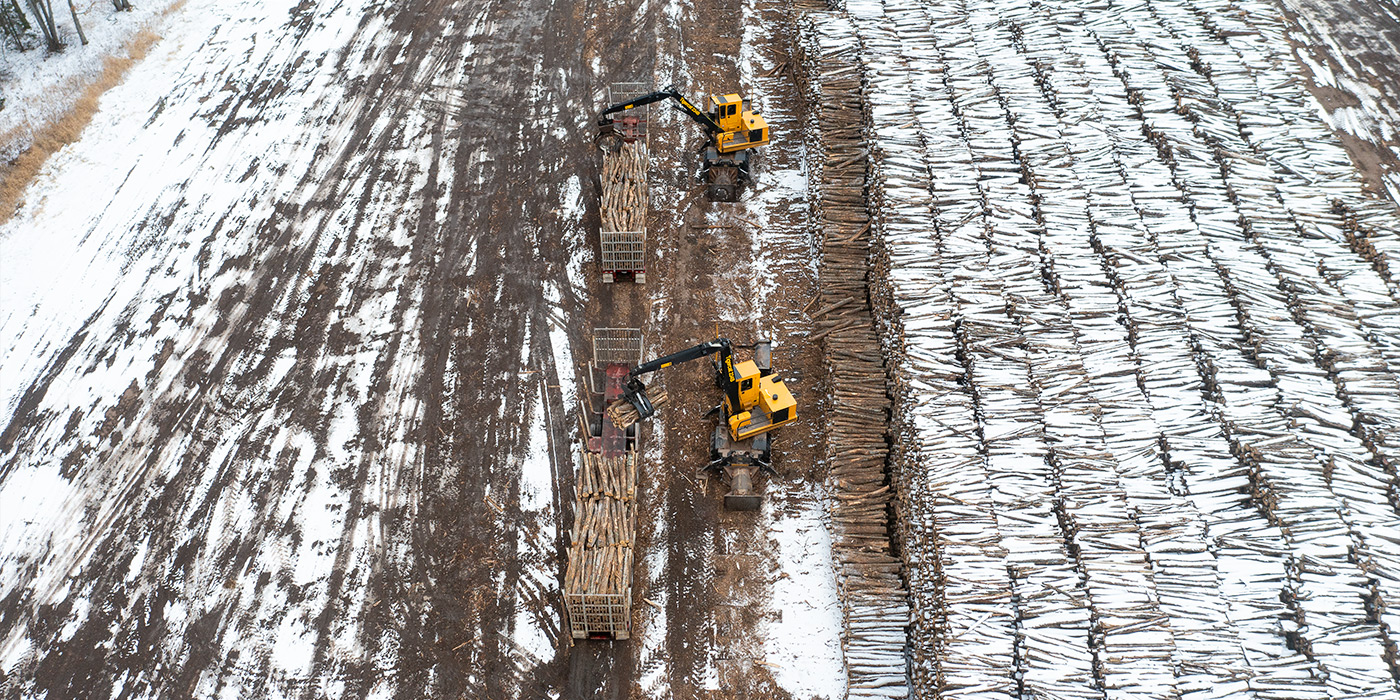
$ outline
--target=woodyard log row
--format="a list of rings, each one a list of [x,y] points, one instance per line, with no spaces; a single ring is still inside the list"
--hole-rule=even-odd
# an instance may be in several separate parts
[[[1157,597],[1174,633],[1175,656],[1188,672],[1178,674],[1177,685],[1218,698],[1243,693],[1245,676],[1284,678],[1288,670],[1305,673],[1309,662],[1276,634],[1276,624],[1288,612],[1277,598],[1285,577],[1284,561],[1263,553],[1280,549],[1283,544],[1245,498],[1223,499],[1213,495],[1247,483],[1246,470],[1233,460],[1216,424],[1199,403],[1202,388],[1184,315],[1154,241],[1178,233],[1181,222],[1190,222],[1150,144],[1110,140],[1102,131],[1073,129],[1073,142],[1090,145],[1090,155],[1067,160],[1054,149],[1064,137],[1052,123],[1044,140],[1030,133],[1044,118],[1018,99],[1007,100],[1015,111],[1021,151],[1043,211],[1047,249],[1055,255],[1054,283],[1067,297],[1110,306],[1122,303],[1130,316],[1131,337],[1112,317],[1081,317],[1080,324],[1095,338],[1116,340],[1116,344],[1090,343],[1110,363],[1097,371],[1096,394],[1112,398],[1103,413],[1113,453],[1118,457],[1129,503],[1138,514],[1143,544],[1153,559]],[[1063,125],[1085,120],[1130,122],[1132,107],[1122,102],[1096,103],[1083,73],[1063,69],[1041,83]],[[1067,52],[1055,23],[1042,12],[1016,21],[1032,61],[1044,61]],[[1192,465],[1193,487],[1203,492],[1188,502],[1176,494],[1160,466],[1163,460]],[[1270,648],[1275,659],[1269,667],[1251,671],[1241,651],[1242,640],[1253,648]],[[1231,584],[1241,558],[1248,558],[1261,592]],[[1243,530],[1250,534],[1221,555],[1214,557],[1206,541]],[[1151,379],[1138,385],[1134,368],[1138,364],[1152,368]],[[1095,234],[1093,247],[1082,235],[1086,215]],[[1106,269],[1117,299],[1101,284]],[[1256,524],[1246,529],[1235,523],[1243,518]],[[1257,611],[1276,610],[1273,621]],[[1176,219],[1162,214],[1175,204]],[[1214,303],[1228,310],[1223,294]],[[1122,357],[1119,349],[1131,349],[1132,356]],[[1078,191],[1098,193],[1086,200]],[[1131,174],[1122,160],[1134,163]],[[1025,98],[1008,89],[1008,97]]]
[[[952,379],[977,368],[949,363],[950,303],[939,268],[962,262],[928,255],[935,232],[953,236],[978,217],[1013,219],[1036,207],[995,192],[988,210],[958,210],[1010,177],[1038,189],[1048,277],[1092,342],[1080,346],[1082,370],[1042,373],[1041,408],[1103,402],[1100,438],[1114,458],[1081,474],[1089,498],[1109,489],[1135,522],[1088,522],[1072,517],[1069,538],[1097,546],[1152,552],[1154,573],[1133,588],[1155,587],[1155,603],[1122,606],[1128,620],[1099,620],[1100,632],[1134,634],[1169,614],[1175,644],[1152,652],[1152,667],[1160,674],[1163,649],[1184,673],[1166,682],[1184,692],[1228,695],[1243,676],[1236,651],[1247,650],[1251,692],[1266,697],[1388,693],[1382,662],[1394,667],[1394,636],[1394,575],[1319,581],[1295,552],[1323,552],[1328,570],[1356,570],[1318,536],[1342,532],[1359,541],[1364,570],[1393,572],[1396,561],[1381,544],[1396,518],[1391,507],[1397,359],[1394,279],[1387,255],[1397,230],[1394,211],[1359,197],[1345,157],[1304,99],[1266,100],[1279,88],[1302,95],[1283,63],[1290,61],[1276,8],[1244,15],[1217,1],[1129,3],[1058,8],[973,4],[918,17],[912,2],[845,2],[860,26],[870,91],[878,199],[875,300],[883,309],[897,402],[895,464],[906,561],[928,555],[935,567],[910,567],[919,636],[938,626],[950,634],[913,648],[916,681],[936,663],[936,680],[915,683],[920,693],[995,695],[1010,689],[977,670],[996,672],[1000,660],[980,632],[1006,620],[995,607],[965,631],[953,620],[958,604],[998,602],[994,562],[981,580],[948,576],[949,548],[966,540],[995,555],[1004,543],[977,502],[986,455],[974,461],[976,427],[961,419],[970,407]],[[1029,349],[1063,317],[1041,313],[1043,293],[1002,291]],[[988,126],[933,144],[930,127],[955,121],[933,114],[942,98],[928,90],[949,81],[966,124]],[[1018,358],[1017,335],[991,323],[988,336],[962,349],[988,366]],[[951,72],[929,67],[937,48],[917,35],[930,29],[958,44]],[[1010,158],[993,152],[1002,113],[1012,114],[1020,153]],[[816,320],[828,338],[853,323],[847,309],[832,307]],[[1304,618],[1325,623],[1296,630],[1302,649],[1285,649],[1277,625]],[[1311,515],[1289,506],[1317,498],[1347,498],[1333,514]],[[1189,508],[1157,464],[1168,460],[1190,479]],[[986,375],[976,387],[1020,400],[1015,384]],[[967,169],[983,172],[969,180],[944,154],[974,144]],[[1052,226],[1088,216],[1095,239],[1090,249],[1074,227]],[[1381,620],[1356,627],[1359,600],[1374,602]],[[1031,658],[1034,636],[1022,625],[1018,665]],[[918,545],[924,524],[934,525],[933,555]],[[1285,539],[1264,517],[1298,522]],[[1215,627],[1222,598],[1231,610],[1232,627]],[[1062,112],[1045,113],[1029,77]],[[948,214],[933,232],[925,224],[930,206]],[[959,656],[960,630],[980,653]],[[1312,471],[1327,462],[1331,481],[1314,483]],[[833,260],[833,265],[859,271],[866,260]],[[941,469],[927,469],[930,454],[951,457]],[[1119,486],[1095,484],[1095,475],[1113,472]],[[1188,51],[1204,68],[1169,60]],[[1156,683],[1135,685],[1134,695],[1164,690]],[[1014,236],[1036,223],[990,230]],[[1287,353],[1300,346],[1313,354],[1311,363]],[[920,69],[911,71],[900,56],[917,57]],[[1130,667],[1113,671],[1121,681],[1135,676]],[[1010,255],[1031,249],[1008,239]],[[1357,629],[1344,640],[1327,629]],[[833,171],[851,158],[827,158]],[[1379,463],[1356,460],[1371,449]],[[1154,369],[1138,381],[1136,365]],[[932,510],[932,521],[907,516]],[[1041,352],[1061,353],[1052,341]]]
[[[986,460],[979,452],[971,397],[957,385],[965,370],[956,360],[950,302],[937,262],[891,269],[882,256],[890,236],[929,241],[930,182],[918,132],[912,128],[918,118],[910,85],[929,76],[911,75],[900,59],[900,42],[869,7],[854,10],[867,57],[862,67],[869,83],[871,147],[876,166],[871,191],[879,218],[873,297],[889,327],[886,346],[892,359],[897,437],[892,463],[899,490],[898,520],[916,616],[911,647],[917,697],[1011,696],[1016,686],[1011,676],[1013,645],[1013,596],[997,521],[989,498]],[[929,315],[903,318],[891,295],[900,289],[891,279],[919,283]],[[930,341],[950,343],[940,348],[902,342],[906,331],[928,334]],[[974,208],[979,200],[974,186],[960,201]],[[954,166],[947,173],[956,182],[967,182],[965,172]],[[929,363],[910,364],[910,352]],[[915,401],[917,396],[937,396],[935,401]],[[903,328],[905,320],[917,320],[917,327]]]
[[[827,26],[829,15],[817,12],[814,23],[804,23],[804,63],[811,103],[816,109],[819,134],[813,146],[813,193],[819,213],[822,259],[819,265],[819,298],[812,337],[826,344],[833,405],[827,428],[827,453],[832,490],[833,550],[843,602],[844,640],[850,698],[905,697],[910,690],[904,657],[909,611],[901,561],[892,552],[888,513],[892,492],[886,470],[890,404],[886,393],[869,391],[885,384],[886,375],[868,299],[868,253],[872,232],[862,192],[868,160],[860,129],[863,114],[859,78],[855,70],[856,46],[850,27]]]
[[[945,197],[945,199],[954,199],[952,200],[961,199],[966,200],[970,198],[963,195],[963,197],[954,196],[952,197]],[[917,178],[915,183],[914,181],[914,186],[927,186],[927,183],[923,182],[917,182]],[[900,153],[907,153],[907,151],[904,151],[903,148],[900,148]],[[906,263],[911,261],[906,259],[907,260],[902,260],[902,263]],[[972,109],[977,109],[977,105],[972,105]],[[923,301],[925,302],[921,302],[921,304],[927,305],[927,300]],[[983,158],[983,159],[978,162],[988,162]],[[882,94],[889,91],[881,90]],[[897,160],[897,158],[890,158],[890,160]],[[1125,447],[1120,449],[1126,449]],[[941,175],[946,175],[945,173]],[[885,162],[888,164],[888,161]]]
[[[1175,305],[1159,268],[1140,272],[1138,285],[1123,269],[1157,257],[1137,212],[1128,186],[1152,180],[1136,169],[1130,174],[1114,157],[1114,144],[1101,130],[1075,128],[1080,122],[1132,124],[1131,106],[1123,102],[1097,103],[1079,73],[1072,69],[1029,75],[1000,62],[990,62],[1003,103],[1010,114],[1026,181],[1036,193],[1036,219],[1046,228],[1038,246],[1052,255],[1055,264],[1044,271],[1067,304],[1074,331],[1065,340],[1080,347],[1084,380],[1044,394],[1052,404],[1090,403],[1100,405],[1091,415],[1101,415],[1101,438],[1117,470],[1123,501],[1139,526],[1140,552],[1150,553],[1152,597],[1170,622],[1171,635],[1161,639],[1184,670],[1169,683],[1226,698],[1243,691],[1246,663],[1235,627],[1228,623],[1226,594],[1193,503],[1174,492],[1161,463],[1176,456],[1160,452],[1168,437],[1146,392],[1180,393],[1183,383],[1198,384],[1188,339],[1179,333],[1172,340],[1177,351],[1152,362],[1154,381],[1137,383],[1138,354],[1162,348],[1128,334],[1115,316],[1121,297],[1154,296],[1158,304]],[[1058,26],[1042,13],[1026,8],[1009,27],[985,27],[975,38],[993,53],[1013,43],[1029,54],[1025,66],[1049,65],[1067,50],[1058,36]],[[1017,296],[1029,303],[1015,305],[1027,328],[1058,324],[1055,304],[1036,298],[1036,284]],[[1135,635],[1144,627],[1138,622],[1115,623],[1104,609],[1096,617],[1111,648],[1115,626]],[[1056,357],[1059,344],[1049,344],[1036,354],[1046,382],[1063,375],[1039,358]],[[1262,624],[1249,631],[1251,644],[1262,638],[1288,656],[1281,640]],[[1137,249],[1115,264],[1105,264],[1105,256],[1113,255],[1108,242]],[[1055,417],[1047,404],[1047,430],[1073,416]],[[1174,365],[1179,374],[1170,382],[1155,376]],[[1083,156],[1071,155],[1071,144],[1090,144]],[[1146,310],[1159,320],[1180,318],[1166,312]],[[1086,229],[1095,232],[1094,246],[1081,233]],[[1010,253],[1037,248],[1009,245]],[[1197,410],[1197,425],[1211,422]],[[1282,566],[1275,565],[1275,580],[1282,580]],[[1180,414],[1165,412],[1159,415],[1175,421]],[[1025,259],[1025,267],[1036,268],[1035,260]],[[1149,623],[1160,634],[1169,628]],[[1114,285],[1103,285],[1105,271]]]
[[[1178,111],[1193,120],[1150,119],[1162,142],[1182,151],[1203,145],[1198,136],[1204,132],[1224,147],[1206,150],[1206,163],[1178,162],[1175,175],[1186,184],[1199,220],[1210,222],[1208,206],[1221,211],[1217,224],[1203,227],[1218,274],[1235,297],[1246,335],[1267,372],[1248,366],[1233,372],[1215,372],[1224,385],[1254,375],[1252,390],[1265,392],[1247,406],[1290,405],[1303,415],[1272,416],[1257,411],[1231,416],[1237,451],[1260,468],[1256,489],[1286,524],[1296,518],[1315,523],[1320,515],[1304,503],[1346,494],[1345,519],[1318,526],[1352,531],[1360,547],[1349,555],[1337,549],[1329,558],[1354,576],[1335,592],[1305,593],[1303,577],[1291,586],[1300,616],[1316,609],[1318,621],[1356,620],[1379,648],[1394,648],[1397,619],[1393,615],[1378,628],[1364,622],[1370,616],[1354,603],[1334,606],[1332,600],[1379,599],[1381,608],[1395,608],[1397,561],[1383,534],[1396,528],[1396,514],[1386,501],[1391,481],[1372,465],[1357,459],[1368,439],[1386,456],[1385,434],[1395,425],[1393,369],[1374,371],[1388,364],[1385,345],[1368,347],[1364,339],[1375,319],[1357,319],[1350,307],[1367,308],[1366,289],[1386,289],[1372,268],[1346,253],[1344,219],[1327,220],[1333,206],[1290,167],[1272,172],[1240,154],[1253,148],[1238,130],[1212,117],[1221,109],[1238,110],[1229,122],[1265,119],[1241,114],[1256,109],[1247,101],[1262,98],[1253,71],[1239,65],[1234,49],[1224,50],[1188,22],[1175,22],[1200,55],[1213,55],[1212,72],[1180,86]],[[1310,647],[1329,670],[1328,683],[1337,691],[1382,680],[1388,671],[1367,653],[1358,654],[1361,638],[1340,646],[1328,639]],[[1281,419],[1288,421],[1299,442],[1295,451],[1271,438],[1271,449],[1254,450],[1252,434]],[[1389,572],[1370,583],[1348,560],[1360,556],[1367,570]],[[1327,267],[1347,269],[1363,286],[1328,273]],[[1312,113],[1287,114],[1288,121],[1306,125]],[[1330,485],[1305,475],[1330,469]],[[1262,206],[1274,192],[1283,193],[1282,205]],[[1326,553],[1293,537],[1292,547]],[[1313,526],[1294,525],[1288,532],[1307,533]],[[1347,434],[1354,414],[1360,436]],[[1243,96],[1227,95],[1216,83],[1221,82]],[[1313,354],[1311,361],[1299,361],[1298,349]],[[1352,362],[1341,377],[1335,362]],[[1391,397],[1375,402],[1360,397],[1374,395]],[[1217,180],[1224,171],[1229,190]]]

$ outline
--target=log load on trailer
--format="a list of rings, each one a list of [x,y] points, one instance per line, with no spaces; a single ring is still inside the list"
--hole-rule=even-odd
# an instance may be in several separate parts
[[[630,276],[635,283],[646,283],[645,260],[646,226],[648,211],[649,118],[648,107],[642,106],[615,120],[610,138],[600,139],[602,152],[602,168],[600,176],[600,260],[603,283],[612,283],[619,277]],[[608,101],[631,99],[647,91],[643,83],[614,83],[608,87]]]
[[[581,398],[582,459],[575,487],[576,497],[563,593],[573,639],[600,639],[625,640],[630,637],[632,574],[638,488],[638,448],[641,426],[618,427],[603,417],[608,403],[622,397],[630,368],[641,359],[642,337],[639,329],[621,328],[595,328],[593,363],[586,368],[587,395]]]

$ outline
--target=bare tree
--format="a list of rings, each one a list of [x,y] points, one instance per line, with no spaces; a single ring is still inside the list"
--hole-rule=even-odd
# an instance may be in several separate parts
[[[63,45],[59,37],[50,0],[27,0],[27,4],[36,19],[49,51],[57,51],[62,49]]]
[[[81,26],[76,9],[72,0],[68,0],[68,4],[71,16],[81,42],[85,46],[89,43]]]
[[[0,28],[10,40],[16,50],[27,50],[25,38],[31,32],[32,28],[16,0],[0,0]]]

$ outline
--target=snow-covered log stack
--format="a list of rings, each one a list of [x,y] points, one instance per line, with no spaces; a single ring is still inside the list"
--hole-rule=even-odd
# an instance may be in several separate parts
[[[871,315],[867,285],[871,231],[863,194],[868,163],[861,128],[863,116],[856,44],[850,24],[816,12],[804,26],[803,59],[816,126],[812,185],[822,250],[819,272],[820,295],[813,317],[816,327],[812,337],[825,343],[832,402],[826,433],[835,559],[843,605],[849,698],[905,697],[910,693],[905,657],[909,612],[900,561],[892,552],[892,533],[889,529],[892,489],[887,475],[889,402],[879,340]]]
[[[1279,9],[1262,0],[1172,0],[1046,3],[1012,0],[845,0],[841,12],[808,19],[809,69],[855,42],[866,101],[873,272],[870,282],[894,396],[892,464],[902,554],[910,591],[912,686],[917,697],[1305,698],[1394,696],[1400,689],[1400,556],[1392,553],[1400,500],[1400,291],[1396,285],[1399,221],[1395,206],[1363,196],[1355,172],[1301,85]]]

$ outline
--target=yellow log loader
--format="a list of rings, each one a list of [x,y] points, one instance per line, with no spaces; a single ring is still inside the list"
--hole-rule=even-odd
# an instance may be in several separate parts
[[[725,496],[725,508],[733,510],[758,510],[762,499],[753,489],[759,473],[775,474],[771,466],[771,433],[777,428],[798,418],[796,402],[781,378],[771,371],[771,341],[763,340],[754,344],[754,359],[735,362],[731,341],[724,338],[717,339],[638,365],[630,371],[621,400],[614,403],[609,412],[615,422],[629,422],[654,416],[655,408],[640,376],[677,364],[712,355],[716,386],[723,392],[723,402],[710,413],[723,412],[724,419],[715,426],[711,442],[711,462],[704,468],[717,474],[732,489]]]
[[[744,101],[739,94],[710,95],[710,112],[703,111],[679,92],[674,86],[607,107],[599,117],[600,138],[615,133],[612,115],[667,99],[674,100],[685,114],[706,130],[707,140],[702,150],[700,179],[707,186],[707,197],[713,201],[737,201],[743,187],[750,182],[754,149],[769,143],[769,128],[762,115],[744,107]]]

